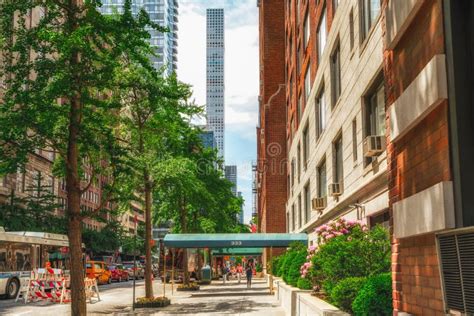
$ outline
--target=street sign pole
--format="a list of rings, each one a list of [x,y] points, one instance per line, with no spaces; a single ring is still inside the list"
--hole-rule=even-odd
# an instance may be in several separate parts
[[[136,287],[136,265],[137,239],[137,216],[136,214],[134,218],[135,224],[135,238],[134,236],[133,258],[134,266],[133,271],[134,271],[133,276],[134,274],[133,283],[133,299],[132,308],[133,312],[135,309],[135,305]]]

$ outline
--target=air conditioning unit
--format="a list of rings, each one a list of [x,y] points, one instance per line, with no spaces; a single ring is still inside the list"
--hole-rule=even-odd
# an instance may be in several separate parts
[[[385,152],[386,144],[386,140],[385,136],[368,136],[364,139],[363,146],[363,152],[365,157],[371,157],[380,155],[384,150]]]
[[[312,206],[313,210],[320,211],[326,208],[327,204],[327,200],[326,197],[319,197],[317,198],[313,198],[312,201]]]
[[[332,183],[328,185],[328,195],[334,197],[336,197],[342,195],[343,191],[343,188],[341,183]]]

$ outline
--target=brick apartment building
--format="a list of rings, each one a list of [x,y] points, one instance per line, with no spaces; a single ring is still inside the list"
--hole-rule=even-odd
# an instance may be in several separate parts
[[[258,159],[256,179],[258,220],[258,232],[276,233],[286,231],[285,209],[287,185],[286,164],[286,134],[285,75],[285,59],[284,6],[285,0],[263,0],[258,2],[259,12],[260,54],[260,85],[259,108],[259,119],[257,129],[257,155]]]
[[[260,123],[258,131],[258,160],[268,162],[271,126],[285,123],[287,163],[286,230],[290,232],[308,232],[310,244],[317,242],[313,228],[338,217],[358,220],[370,225],[381,224],[389,228],[392,235],[393,315],[474,315],[474,197],[472,187],[474,152],[473,103],[474,2],[467,0],[452,1],[448,0],[289,0],[284,2],[284,21],[279,13],[268,8],[272,5],[280,9],[280,1],[260,1],[260,32],[261,84]],[[280,115],[277,122],[268,123],[273,103],[282,98],[279,93],[274,95],[270,106],[265,107],[269,96],[277,91],[276,81],[269,89],[268,65],[280,70],[281,48],[284,52],[285,105],[284,118]],[[267,211],[269,201],[281,204],[269,197],[268,172],[260,175],[258,208],[261,232],[271,221]],[[281,22],[284,26],[284,36],[273,34],[281,29]],[[273,48],[270,58],[265,58],[269,47]],[[269,21],[270,13],[276,15]]]
[[[472,184],[474,154],[473,107],[473,80],[474,2],[466,0],[453,1],[431,0],[398,1],[383,1],[384,11],[384,69],[387,105],[387,118],[388,162],[391,220],[393,231],[392,263],[394,314],[433,315],[474,315],[474,198]]]

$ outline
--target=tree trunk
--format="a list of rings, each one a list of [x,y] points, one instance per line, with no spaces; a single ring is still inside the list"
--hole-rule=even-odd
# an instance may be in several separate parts
[[[84,269],[82,251],[82,235],[81,224],[82,224],[80,211],[81,195],[80,180],[78,170],[78,166],[79,154],[77,140],[79,132],[80,118],[80,107],[79,96],[74,96],[71,100],[69,131],[68,144],[66,162],[67,211],[69,243],[70,245],[71,267],[70,272],[71,281],[70,285],[71,289],[71,313],[75,316],[86,316],[86,303],[84,283]]]
[[[145,190],[145,294],[147,298],[153,298],[154,294],[153,295],[152,272],[152,262],[151,251],[152,229],[152,221],[151,217],[152,199],[152,189],[150,183],[148,172],[144,172]]]

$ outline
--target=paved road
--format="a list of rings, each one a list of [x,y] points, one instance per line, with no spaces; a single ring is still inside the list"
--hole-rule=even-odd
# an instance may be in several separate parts
[[[88,315],[95,315],[246,315],[285,316],[284,310],[278,306],[276,299],[268,294],[268,289],[265,281],[256,279],[252,289],[247,289],[244,283],[238,285],[236,281],[224,283],[219,282],[204,286],[198,292],[175,292],[171,296],[171,285],[167,285],[166,294],[173,301],[170,306],[160,309],[139,309],[134,312],[132,310],[132,281],[100,286],[101,301],[88,305]],[[64,315],[69,315],[69,305],[65,304],[35,303],[24,304],[13,300],[0,300],[0,315],[36,316],[49,315],[59,316]],[[144,296],[144,281],[137,281],[137,296]],[[163,285],[157,281],[154,284],[155,296],[162,295]]]

